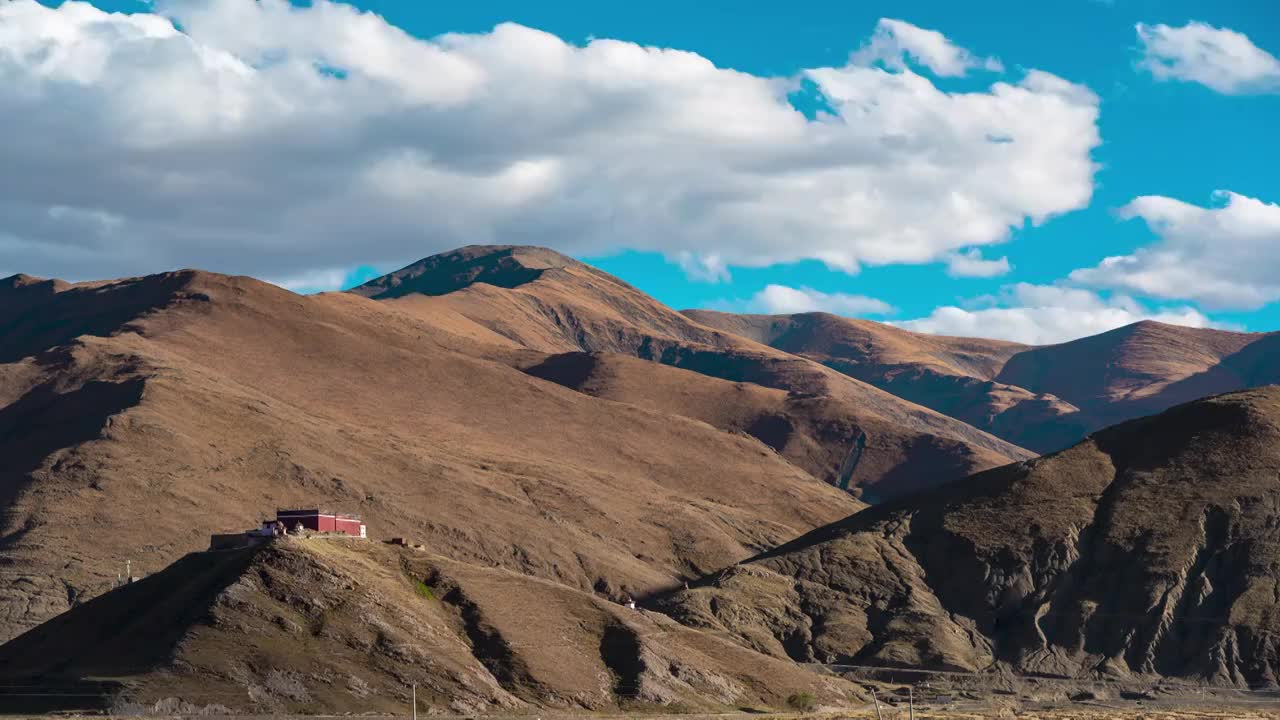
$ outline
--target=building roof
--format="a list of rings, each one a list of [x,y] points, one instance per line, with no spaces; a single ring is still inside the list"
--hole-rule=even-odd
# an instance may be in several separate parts
[[[348,513],[341,513],[328,510],[312,509],[278,509],[276,510],[277,518],[282,517],[321,515],[333,516],[339,518],[353,520],[361,520],[359,515]]]

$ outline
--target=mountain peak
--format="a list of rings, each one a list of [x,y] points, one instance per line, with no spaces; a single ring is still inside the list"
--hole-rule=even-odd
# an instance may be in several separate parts
[[[21,273],[0,279],[0,291],[7,290],[20,290],[27,288],[41,286],[56,293],[70,286],[64,281],[56,279],[48,279]]]
[[[371,298],[386,299],[412,294],[443,295],[479,282],[506,288],[514,288],[536,280],[549,270],[582,265],[578,261],[548,248],[532,246],[492,245],[473,245],[430,256],[352,289],[350,292]]]

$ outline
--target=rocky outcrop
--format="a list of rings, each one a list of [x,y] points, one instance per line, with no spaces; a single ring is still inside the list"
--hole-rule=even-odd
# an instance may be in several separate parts
[[[942,489],[865,511],[709,578],[695,588],[656,600],[664,609],[689,624],[730,632],[760,651],[804,661],[965,670],[998,667],[1029,674],[1074,677],[1166,676],[1236,686],[1275,686],[1280,663],[1280,427],[1280,388],[1268,387],[1192,403],[1103,431],[1064,452],[982,473]]]

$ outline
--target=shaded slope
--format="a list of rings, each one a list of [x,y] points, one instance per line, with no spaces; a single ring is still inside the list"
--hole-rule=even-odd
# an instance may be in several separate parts
[[[367,282],[351,291],[356,294],[377,299],[388,299],[414,294],[433,296],[447,294],[479,282],[498,287],[509,288],[517,287],[540,277],[549,270],[568,267],[577,264],[573,260],[546,248],[517,246],[467,246],[456,250],[431,256],[392,273]]]
[[[1250,367],[1238,359],[1252,344],[1267,339],[1267,335],[1181,327],[1150,321],[1143,321],[1116,330],[1061,344],[1025,350],[1011,357],[996,379],[1037,392],[1051,393],[1077,406],[1095,428],[1154,412],[1209,395],[1248,388],[1267,382],[1264,368]],[[1275,358],[1264,364],[1276,367]]]
[[[1015,444],[1041,453],[1065,447],[1085,435],[1086,425],[1077,417],[1079,409],[1052,394],[1033,392],[1009,383],[994,381],[1009,358],[1027,349],[1025,345],[993,340],[930,335],[906,331],[880,323],[820,313],[788,315],[744,315],[692,309],[683,313],[699,322],[749,337],[778,349],[810,359],[914,403],[962,421]]]
[[[682,313],[700,323],[732,332],[790,353],[844,361],[850,364],[887,367],[922,366],[943,373],[990,379],[996,376],[1010,356],[1028,348],[1022,344],[988,339],[954,337],[916,333],[876,322],[844,317],[826,313],[803,313],[791,315],[746,315],[703,310],[688,310]]]
[[[886,448],[930,447],[910,469],[890,455],[861,479],[864,484],[876,484],[882,497],[944,482],[975,470],[1030,456],[1030,452],[948,417],[913,404],[809,360],[694,321],[612,277],[586,265],[539,248],[477,247],[426,259],[352,292],[384,299],[396,309],[442,327],[457,328],[468,323],[479,343],[483,331],[499,339],[486,356],[522,367],[532,366],[548,355],[568,352],[615,353],[685,369],[713,378],[830,399],[853,412],[846,425],[877,426]],[[851,438],[835,437],[836,447],[824,447],[823,454],[845,454]],[[418,280],[396,281],[397,277],[422,278],[423,293],[412,290]],[[659,405],[680,401],[654,398]],[[433,293],[464,284],[439,296]]]
[[[691,310],[684,313],[702,324],[743,335],[776,348],[811,359],[915,403],[960,420],[1020,446],[1047,453],[1070,445],[1094,430],[1206,396],[1280,381],[1276,334],[1243,333],[1182,327],[1147,321],[1070,342],[1035,348],[999,341],[918,334],[874,322],[819,313],[773,316]]]
[[[681,417],[589,397],[475,356],[476,338],[434,327],[384,304],[345,294],[304,297],[250,279],[186,272],[91,286],[66,286],[44,297],[63,327],[94,328],[88,335],[26,333],[32,354],[0,365],[0,449],[0,639],[11,637],[109,586],[128,558],[144,574],[206,544],[209,533],[249,527],[281,505],[325,506],[364,514],[374,536],[406,535],[423,539],[444,555],[523,572],[614,597],[669,585],[761,550],[861,507],[855,500],[799,471],[757,441]],[[88,318],[129,318],[117,327]]]
[[[1062,453],[993,470],[896,504],[878,507],[814,532],[663,600],[664,608],[687,623],[732,632],[748,645],[779,656],[845,663],[971,670],[1000,666],[1027,673],[1066,676],[1162,675],[1233,685],[1275,685],[1280,664],[1280,594],[1277,590],[1280,544],[1280,388],[1270,387],[1203,400],[1106,430]]]
[[[529,708],[600,709],[671,705],[705,710],[780,705],[791,692],[808,692],[829,703],[856,699],[855,687],[743,649],[727,640],[679,626],[661,615],[630,610],[580,591],[502,570],[479,568],[425,552],[351,540],[284,540],[256,549],[192,554],[149,578],[104,595],[0,647],[0,679],[34,688],[83,686],[89,677],[100,684],[104,698],[64,698],[44,709],[111,706],[122,710],[160,707],[302,714],[360,712],[403,713],[410,702],[408,684],[417,683],[419,709],[428,713],[514,712]]]
[[[859,496],[871,502],[935,485],[938,477],[953,477],[969,468],[999,464],[1001,456],[945,437],[903,429],[846,401],[826,395],[788,392],[752,382],[723,380],[692,371],[611,353],[568,353],[545,358],[526,368],[526,372],[590,395],[699,420],[720,429],[752,436],[810,475],[833,484],[861,432],[867,436],[867,448],[852,478]]]

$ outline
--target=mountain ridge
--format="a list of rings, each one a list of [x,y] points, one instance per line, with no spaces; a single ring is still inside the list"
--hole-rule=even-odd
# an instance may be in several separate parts
[[[1280,345],[1277,333],[1251,333],[1183,327],[1145,320],[1099,334],[1058,344],[1034,347],[999,341],[920,334],[876,322],[819,313],[788,315],[743,315],[690,309],[684,313],[710,326],[741,331],[754,338],[815,361],[1036,452],[1050,452],[1062,448],[1103,427],[1209,395],[1271,383],[1280,377],[1262,358],[1268,345]],[[1081,378],[1091,378],[1092,386],[1080,387]]]
[[[568,353],[612,353],[688,370],[718,380],[749,383],[808,396],[830,396],[851,410],[851,425],[876,426],[882,431],[870,440],[885,461],[865,468],[875,474],[858,477],[857,486],[875,486],[874,496],[881,497],[959,477],[975,470],[1031,456],[1027,450],[812,361],[694,321],[620,281],[570,258],[537,247],[524,256],[519,248],[475,246],[427,258],[355,289],[357,294],[377,296],[399,276],[422,275],[421,267],[455,285],[455,264],[467,279],[465,286],[437,296],[406,290],[382,301],[431,323],[442,317],[463,317],[475,327],[503,339],[487,356],[523,368],[537,364],[544,356]],[[941,438],[955,450],[923,453],[913,468],[906,449],[911,447],[932,448],[930,438]],[[914,480],[900,487],[882,480],[897,469]],[[837,441],[845,455],[856,439],[857,432]],[[833,480],[839,461],[827,464],[826,480]],[[482,279],[489,271],[500,273],[495,285]],[[428,286],[440,287],[438,279],[428,279]],[[520,265],[531,256],[531,267]],[[475,266],[485,270],[473,275]]]

